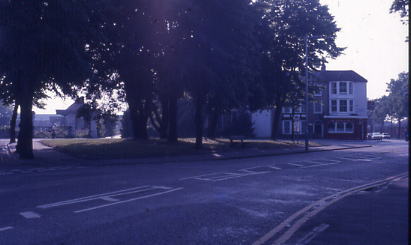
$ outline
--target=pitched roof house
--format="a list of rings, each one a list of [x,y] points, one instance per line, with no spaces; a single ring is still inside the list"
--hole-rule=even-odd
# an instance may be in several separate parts
[[[56,114],[63,116],[63,126],[69,127],[70,129],[69,135],[72,137],[87,137],[87,136],[95,138],[98,136],[97,131],[97,122],[93,119],[89,122],[83,117],[79,116],[78,112],[84,105],[84,98],[79,98],[71,105],[67,109],[63,110],[56,110]]]
[[[365,139],[367,132],[367,101],[366,88],[367,80],[357,73],[351,70],[325,70],[325,66],[321,71],[313,72],[309,86],[313,85],[319,88],[309,99],[308,113],[305,112],[304,100],[301,98],[302,104],[296,108],[288,107],[282,108],[282,112],[279,130],[279,134],[284,137],[299,136],[303,135],[308,116],[308,129],[310,137],[317,138],[348,139]],[[253,114],[253,119],[256,137],[269,137],[271,134],[272,110],[264,110]]]

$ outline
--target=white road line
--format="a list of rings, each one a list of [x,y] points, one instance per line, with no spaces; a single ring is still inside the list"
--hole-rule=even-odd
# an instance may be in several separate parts
[[[181,178],[178,180],[182,181],[180,180],[195,179],[200,178],[206,176],[218,174],[224,174],[224,172],[214,172],[216,173],[212,173],[200,175],[188,177]]]
[[[329,163],[325,164],[319,164],[308,166],[301,167],[304,168],[308,168],[321,166],[325,166],[339,164],[337,163]]]
[[[89,208],[73,211],[75,213],[80,213],[90,211],[97,209],[111,206],[115,205],[129,202],[147,198],[161,195],[172,192],[177,191],[183,189],[183,187],[178,187],[180,188],[176,188],[169,190],[161,192],[143,196],[138,197],[129,199],[127,200],[117,202],[103,205],[101,205]]]
[[[42,217],[38,214],[34,212],[30,211],[25,211],[27,212],[20,212],[20,216],[21,214],[24,218],[29,219],[39,218]]]
[[[106,196],[105,197],[101,197],[98,199],[100,199],[111,202],[116,202],[120,200],[118,199],[113,198]]]
[[[342,161],[335,159],[331,159],[327,161],[331,162],[340,163],[342,162]]]
[[[265,170],[256,170],[254,169],[263,168],[269,168],[269,166],[254,166],[256,167],[252,167],[238,170],[241,171],[253,173],[268,173],[271,171]]]
[[[275,166],[274,166],[268,166],[271,168],[276,170],[280,170],[283,169]]]
[[[110,196],[114,196],[115,194],[132,191],[139,190],[146,190],[149,186],[145,185],[147,186],[141,186],[132,188],[124,189],[116,191],[105,193],[88,196],[82,197],[64,201],[54,203],[39,205],[38,204],[37,208],[45,209],[46,208],[55,207],[64,205],[71,204],[79,202],[83,202],[85,200],[87,201],[100,198],[101,197]]]
[[[293,163],[288,163],[286,164],[299,167],[303,167],[304,165]]]
[[[5,227],[0,227],[0,232],[1,232],[15,228],[11,226],[7,226]]]

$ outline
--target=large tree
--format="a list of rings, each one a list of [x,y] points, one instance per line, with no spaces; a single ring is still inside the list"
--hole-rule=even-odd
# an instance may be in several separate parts
[[[89,21],[87,11],[90,10],[85,1],[74,0],[62,1],[33,1],[1,0],[0,5],[0,71],[7,77],[14,78],[9,80],[12,85],[14,97],[19,99],[19,104],[21,109],[20,122],[20,130],[17,148],[21,158],[33,158],[32,138],[33,134],[32,115],[32,107],[35,94],[46,89],[59,87],[64,93],[71,93],[73,85],[82,83],[89,74],[90,69],[85,50],[88,39],[94,32]],[[2,87],[1,90],[7,89],[11,87]]]
[[[283,0],[265,0],[260,2],[266,10],[264,18],[271,30],[268,34],[268,39],[266,51],[263,60],[264,65],[263,78],[262,78],[264,90],[268,92],[265,103],[267,107],[272,106],[275,108],[272,129],[272,138],[276,138],[281,108],[290,96],[290,93],[297,89],[302,89],[300,78],[306,74],[305,67],[305,42],[307,39],[308,63],[309,69],[316,69],[321,65],[324,57],[334,58],[341,54],[344,49],[337,46],[335,42],[337,32],[340,30],[336,25],[333,17],[329,12],[328,7],[320,4],[319,0],[297,0],[293,1]]]
[[[398,12],[400,15],[404,24],[408,23],[409,9],[409,0],[394,0],[390,8],[390,12],[392,13],[394,12]]]
[[[247,101],[246,94],[243,89],[245,80],[251,76],[254,65],[255,55],[258,55],[256,39],[255,38],[256,28],[259,24],[261,15],[248,1],[221,1],[213,0],[211,1],[183,1],[173,6],[179,14],[177,23],[179,27],[175,29],[176,38],[173,44],[175,48],[172,53],[175,60],[172,64],[173,70],[180,78],[186,91],[192,100],[195,110],[194,120],[196,131],[196,148],[202,148],[202,142],[206,109],[213,110],[222,110],[239,98],[241,93],[245,95],[242,100]]]
[[[406,73],[404,72],[399,74],[397,79],[393,79],[388,83],[388,87],[387,91],[389,94],[387,100],[387,106],[390,108],[389,115],[397,120],[398,124],[398,132],[399,138],[401,133],[401,122],[404,118],[408,117],[409,111],[409,76],[408,72]]]

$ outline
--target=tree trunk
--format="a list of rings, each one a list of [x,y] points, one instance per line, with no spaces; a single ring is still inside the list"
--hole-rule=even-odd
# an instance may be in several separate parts
[[[272,121],[272,125],[271,138],[274,140],[276,140],[278,136],[278,128],[280,120],[282,107],[282,103],[276,103],[276,107],[274,109],[274,116]]]
[[[292,139],[293,143],[295,142],[295,138],[294,123],[295,123],[294,120],[294,108],[292,108],[292,113],[291,117],[292,123],[291,122],[292,127],[291,125],[292,129],[291,127],[292,133]]]
[[[195,148],[197,149],[201,149],[203,145],[202,139],[203,137],[203,117],[204,97],[201,95],[200,95],[196,98],[195,103],[195,125],[196,137]]]
[[[21,107],[20,122],[20,129],[18,137],[17,151],[22,159],[33,159],[33,146],[32,142],[33,134],[33,114],[32,110],[33,96],[33,92],[28,86],[24,86],[21,90],[20,109]]]
[[[12,116],[10,122],[10,143],[15,143],[16,141],[16,128],[17,114],[19,105],[16,99],[15,103]]]
[[[209,121],[207,131],[207,137],[212,138],[210,139],[215,139],[216,135],[216,131],[218,122],[220,115],[220,110],[217,108],[213,108],[215,109],[211,109],[209,115]]]
[[[143,104],[137,101],[130,101],[129,99],[128,103],[129,105],[130,117],[132,125],[132,134],[134,139],[148,139],[147,128],[148,115],[146,112]]]
[[[168,142],[173,143],[174,143],[178,141],[177,126],[177,111],[178,107],[177,102],[177,96],[173,96],[170,96],[168,106],[169,104],[168,117],[168,123],[167,121],[168,129]]]
[[[160,121],[159,134],[161,139],[165,139],[168,138],[169,117],[170,109],[169,105],[169,101],[168,97],[163,96],[160,100],[161,106],[161,119],[158,121]]]
[[[401,136],[401,118],[398,118],[398,137],[400,140]]]

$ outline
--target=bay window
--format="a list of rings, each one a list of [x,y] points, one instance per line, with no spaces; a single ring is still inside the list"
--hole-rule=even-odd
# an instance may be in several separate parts
[[[328,133],[353,133],[353,126],[352,122],[348,122],[339,121],[335,122],[330,122],[328,125]]]

